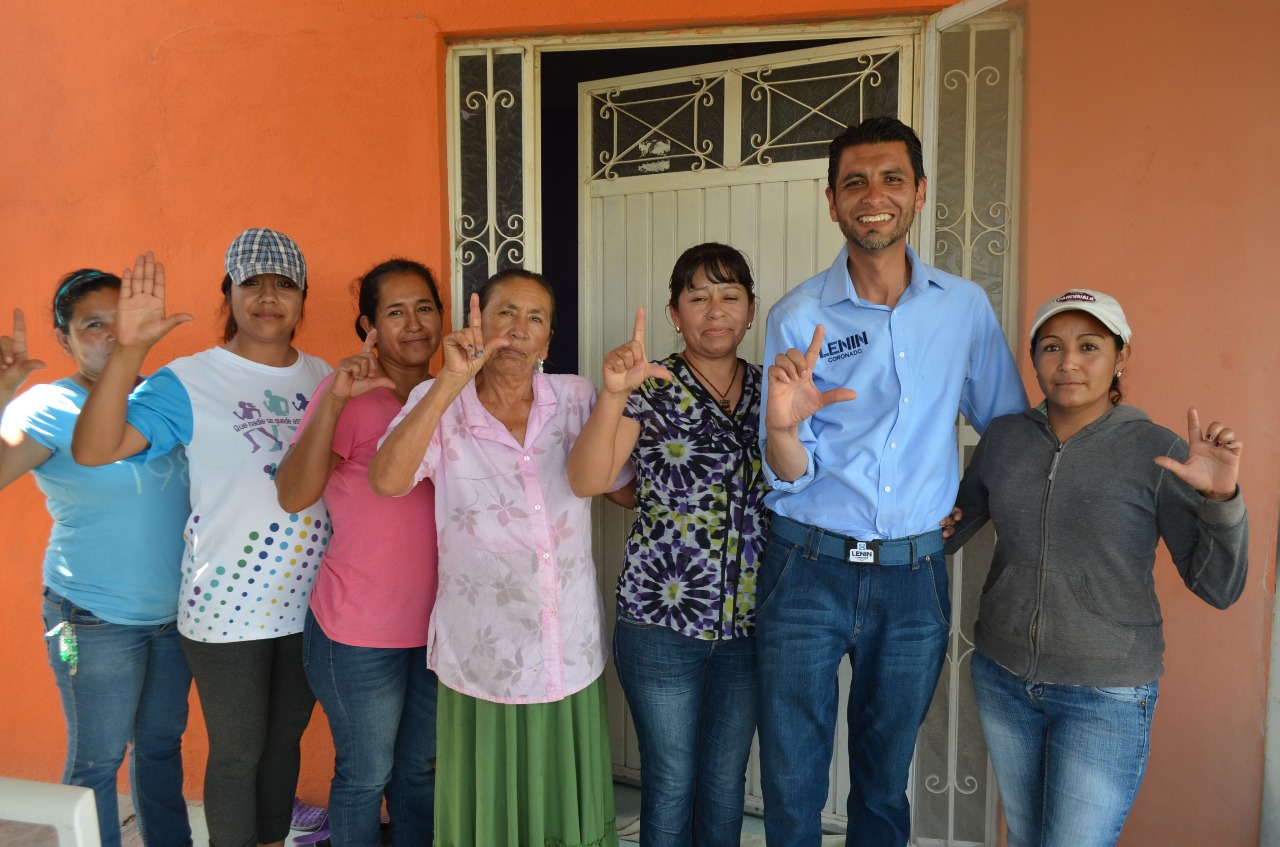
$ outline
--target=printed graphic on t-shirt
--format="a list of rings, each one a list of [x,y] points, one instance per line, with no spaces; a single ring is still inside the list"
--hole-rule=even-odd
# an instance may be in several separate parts
[[[306,611],[306,600],[328,543],[331,526],[329,521],[292,513],[285,522],[273,521],[260,530],[249,530],[243,538],[242,554],[232,566],[207,564],[197,570],[194,558],[188,558],[187,577],[193,584],[183,611],[186,620],[219,632],[221,637],[262,637],[263,632],[274,634],[296,631],[295,622]],[[193,525],[198,533],[199,517],[193,516]]]
[[[186,544],[178,622],[184,637],[209,642],[229,642],[300,633],[307,609],[307,603],[332,527],[322,500],[292,515],[281,510],[272,477],[302,419],[294,398],[308,396],[331,369],[324,362],[304,354],[289,368],[269,368],[247,361],[223,349],[215,348],[171,364],[193,425],[186,444],[192,470],[192,512],[184,532]]]
[[[297,429],[307,402],[306,396],[300,392],[295,393],[296,403],[265,388],[261,401],[240,400],[230,413],[241,422],[234,424],[234,430],[242,436],[250,447],[250,453],[255,454],[265,449],[268,454],[283,453]],[[273,480],[279,461],[268,461],[261,469]]]

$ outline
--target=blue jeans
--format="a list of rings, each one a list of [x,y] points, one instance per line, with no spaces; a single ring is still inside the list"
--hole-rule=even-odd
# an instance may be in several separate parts
[[[174,623],[151,625],[111,624],[46,588],[42,610],[45,633],[61,626],[72,626],[79,652],[75,673],[60,657],[60,630],[46,638],[49,660],[60,694],[68,731],[68,752],[61,782],[90,788],[94,792],[103,847],[118,847],[121,842],[117,798],[117,774],[130,744],[129,775],[139,827],[146,847],[181,847],[190,843],[191,834],[184,797],[181,737],[186,728],[191,677]]]
[[[329,801],[330,825],[334,847],[378,847],[383,794],[391,817],[392,838],[397,847],[431,846],[434,827],[437,677],[426,665],[426,648],[375,648],[351,646],[331,640],[309,611],[304,628],[304,663],[307,677],[328,718],[337,756]]]
[[[1144,775],[1149,751],[1150,727],[1159,691],[1156,681],[1143,686],[1111,688],[1027,682],[979,653],[973,653],[971,669],[983,731],[994,768],[1008,829],[1009,847],[1108,847],[1115,844]]]
[[[950,608],[947,571],[940,540],[914,550],[901,565],[860,565],[845,563],[841,542],[814,528],[803,544],[780,538],[776,516],[759,575],[757,633],[760,675],[760,746],[766,834],[770,847],[820,844],[820,817],[827,798],[839,698],[837,674],[841,660],[848,655],[852,672],[848,708],[850,780],[847,845],[862,847],[903,847],[910,834],[910,812],[906,791],[916,737],[931,702],[943,662],[949,630]]]
[[[679,634],[666,627],[643,623],[619,610],[614,637],[615,663],[635,724],[643,771],[641,799],[641,844],[645,847],[689,847],[736,847],[740,842],[745,790],[745,774],[755,731],[758,693],[755,638],[703,640]]]

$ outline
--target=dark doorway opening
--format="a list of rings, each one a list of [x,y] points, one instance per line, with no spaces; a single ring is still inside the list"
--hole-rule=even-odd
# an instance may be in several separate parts
[[[718,62],[848,42],[855,39],[830,39],[737,43],[712,43],[674,47],[546,52],[541,53],[541,171],[542,272],[554,283],[557,302],[557,327],[546,364],[547,372],[578,373],[579,210],[578,171],[578,84],[586,81]]]

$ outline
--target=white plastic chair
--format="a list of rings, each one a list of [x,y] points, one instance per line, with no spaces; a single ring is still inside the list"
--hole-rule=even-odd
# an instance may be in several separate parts
[[[58,835],[60,847],[101,847],[94,794],[86,787],[44,783],[0,776],[0,820],[46,825],[54,827]]]

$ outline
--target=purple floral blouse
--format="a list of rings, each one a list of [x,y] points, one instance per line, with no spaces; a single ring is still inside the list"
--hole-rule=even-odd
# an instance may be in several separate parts
[[[676,378],[671,382],[650,379],[630,395],[626,415],[641,425],[632,459],[636,472],[637,517],[625,549],[625,566],[617,587],[621,609],[642,622],[669,627],[682,635],[709,640],[749,636],[754,633],[757,573],[766,538],[764,498],[767,489],[758,440],[761,406],[761,368],[744,362],[743,394],[736,409],[726,413],[694,376],[683,359],[673,355],[662,362]]]

